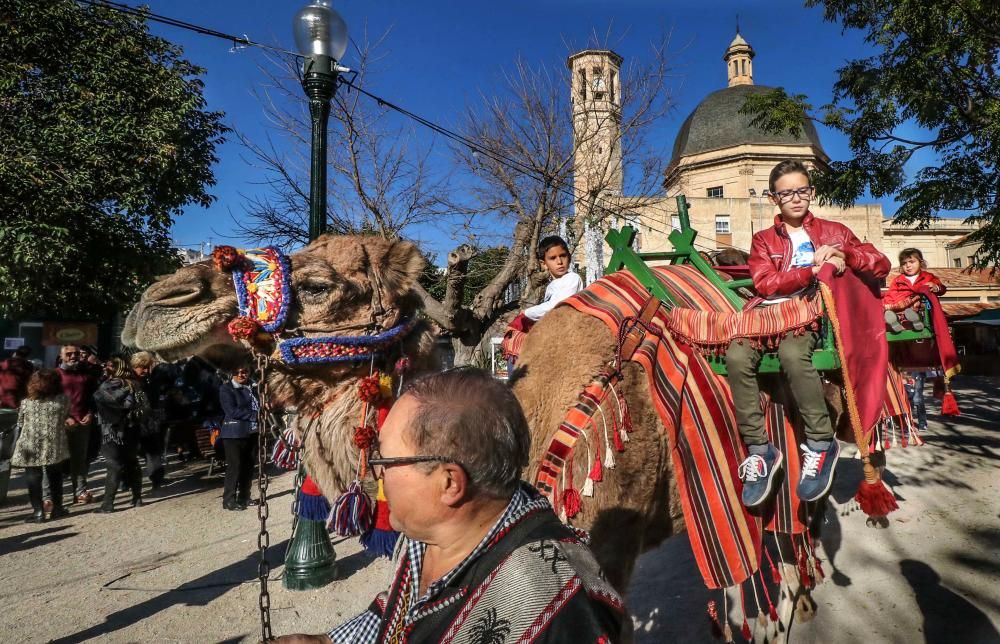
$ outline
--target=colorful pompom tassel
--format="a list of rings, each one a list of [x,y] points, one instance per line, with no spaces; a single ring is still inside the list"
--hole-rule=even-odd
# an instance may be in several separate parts
[[[358,536],[365,533],[371,528],[373,516],[372,501],[365,492],[361,480],[355,479],[350,485],[347,491],[334,502],[327,529],[341,536]]]
[[[282,435],[282,439],[277,441],[273,449],[271,457],[271,461],[275,466],[290,471],[298,468],[299,460],[298,455],[299,442],[292,428],[288,428]]]
[[[623,430],[619,429],[612,432],[613,440],[615,451],[620,452],[618,453],[624,452],[625,448],[624,442],[627,441],[627,436]]]
[[[712,635],[717,639],[721,639],[723,635],[723,632],[719,622],[717,607],[715,600],[710,600],[707,605],[707,612],[710,622]]]
[[[582,504],[580,493],[571,487],[563,491],[562,500],[563,509],[567,518],[571,519],[577,515],[581,510]]]
[[[377,556],[391,557],[400,534],[392,529],[389,519],[389,508],[384,493],[383,482],[379,479],[375,508],[375,516],[374,525],[361,538],[362,545],[371,553]]]
[[[899,509],[893,494],[882,481],[878,473],[869,461],[868,457],[865,457],[863,466],[865,478],[860,484],[855,499],[864,513],[870,517],[884,517],[894,510]]]
[[[598,450],[597,456],[594,460],[592,466],[588,475],[588,479],[594,482],[601,482],[603,479],[603,469],[600,454]]]
[[[961,416],[954,393],[949,390],[944,393],[941,406],[941,414],[947,416]]]
[[[330,504],[322,494],[310,476],[307,475],[299,491],[297,499],[297,516],[300,518],[315,521],[325,522],[330,512],[331,508]]]

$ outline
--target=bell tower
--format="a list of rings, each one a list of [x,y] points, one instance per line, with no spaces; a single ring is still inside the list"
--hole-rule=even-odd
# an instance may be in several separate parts
[[[568,57],[568,65],[572,72],[571,93],[573,116],[575,157],[574,162],[574,186],[579,200],[594,191],[617,196],[621,194],[622,187],[620,70],[623,59],[613,51],[592,49],[579,52]]]
[[[727,67],[728,87],[739,85],[753,85],[752,60],[756,54],[749,43],[740,35],[738,25],[736,35],[725,52],[723,59],[726,63]]]
[[[574,160],[574,232],[582,244],[578,244],[578,258],[587,268],[587,284],[601,276],[603,269],[603,229],[607,224],[599,206],[618,200],[623,190],[623,175],[621,141],[621,102],[620,71],[623,58],[611,50],[587,49],[569,56],[567,63],[571,73],[571,100],[573,112]],[[581,245],[584,257],[579,257]]]

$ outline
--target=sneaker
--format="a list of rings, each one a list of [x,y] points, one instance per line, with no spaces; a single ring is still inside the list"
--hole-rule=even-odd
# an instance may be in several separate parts
[[[897,333],[903,332],[904,328],[901,324],[896,313],[890,310],[886,310],[884,314],[884,320],[891,330],[892,332]]]
[[[782,453],[771,444],[766,444],[766,451],[762,454],[751,453],[739,466],[738,475],[743,482],[742,501],[746,507],[754,507],[764,502],[769,496],[773,487],[776,476],[782,465],[783,459]]]
[[[904,318],[911,323],[913,329],[918,332],[923,330],[925,326],[921,317],[913,308],[908,308],[903,311]]]
[[[802,450],[801,477],[797,487],[797,494],[802,501],[810,502],[818,500],[828,492],[832,484],[833,477],[840,450],[839,443],[836,439],[832,439],[829,446],[825,450],[814,442],[811,449],[808,441],[800,446]]]

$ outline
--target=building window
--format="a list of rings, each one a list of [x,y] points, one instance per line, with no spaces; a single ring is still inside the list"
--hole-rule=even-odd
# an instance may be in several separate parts
[[[974,256],[968,256],[968,266],[970,266],[970,267],[974,265]]]
[[[962,268],[962,259],[960,258],[955,258],[953,259],[954,267],[957,268]]]
[[[609,99],[611,102],[615,102],[615,91],[616,73],[612,70],[609,75],[609,81],[608,85]]]
[[[724,234],[731,234],[730,223],[730,215],[726,214],[720,214],[715,216],[715,232],[717,235]]]
[[[579,98],[582,100],[586,100],[586,85],[587,83],[585,70],[581,68],[579,71]]]
[[[671,229],[673,230],[680,231],[681,229],[680,219],[679,215],[671,215]]]
[[[723,194],[724,194],[722,185],[715,187],[711,187],[707,189],[707,198],[723,198]]]

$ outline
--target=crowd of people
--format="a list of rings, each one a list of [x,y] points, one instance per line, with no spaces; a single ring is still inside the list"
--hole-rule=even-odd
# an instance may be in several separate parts
[[[131,508],[143,506],[143,464],[151,493],[167,484],[166,468],[167,436],[172,435],[171,446],[181,458],[200,455],[194,429],[200,424],[221,430],[219,454],[224,452],[228,463],[223,507],[231,510],[244,509],[252,502],[249,491],[258,405],[245,368],[237,369],[231,380],[196,357],[179,363],[159,363],[151,353],[143,352],[101,360],[95,347],[62,345],[56,368],[39,368],[29,358],[31,349],[20,347],[0,364],[0,431],[3,437],[0,459],[23,471],[32,511],[28,522],[42,522],[68,515],[67,505],[88,504],[99,500],[98,514],[114,512],[117,493],[127,490]],[[97,499],[88,478],[97,460],[102,460],[106,470],[102,494]]]

